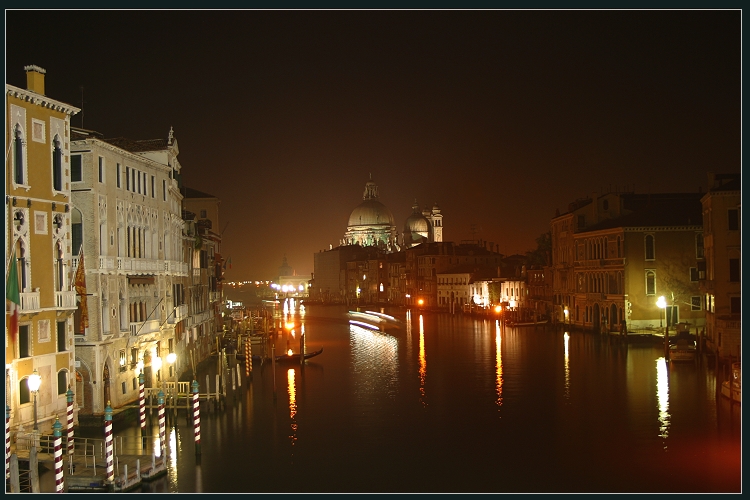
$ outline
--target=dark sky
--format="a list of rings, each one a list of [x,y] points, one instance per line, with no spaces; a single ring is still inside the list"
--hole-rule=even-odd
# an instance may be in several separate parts
[[[82,11],[6,10],[6,83],[26,88],[24,65],[35,64],[46,69],[46,94],[79,107],[84,86],[83,125],[111,137],[146,139],[166,137],[171,126],[178,141],[184,184],[220,197],[223,254],[234,262],[225,275],[230,280],[274,278],[285,254],[298,275],[313,273],[314,253],[340,243],[351,211],[360,203],[369,174],[379,186],[381,200],[392,212],[400,232],[416,198],[420,206],[439,204],[444,215],[444,241],[479,238],[499,244],[502,254],[522,253],[536,247],[535,239],[547,230],[556,209],[565,212],[569,202],[592,193],[626,188],[649,193],[706,190],[708,172],[741,172],[741,10],[525,10],[417,10],[271,11],[249,10],[121,10]],[[73,118],[73,126],[81,126],[80,115]]]

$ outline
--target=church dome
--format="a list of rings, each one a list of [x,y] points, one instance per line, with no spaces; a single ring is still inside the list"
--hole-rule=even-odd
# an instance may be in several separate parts
[[[394,226],[394,217],[388,208],[376,199],[365,199],[362,203],[355,208],[350,215],[348,225],[351,226],[374,225],[381,225]]]
[[[429,230],[429,223],[425,217],[418,213],[412,213],[406,220],[404,228],[404,233],[419,233],[423,236],[427,237]]]

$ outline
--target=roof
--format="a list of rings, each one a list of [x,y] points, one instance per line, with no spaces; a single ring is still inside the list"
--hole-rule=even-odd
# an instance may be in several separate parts
[[[183,186],[181,192],[184,198],[216,198],[214,195],[208,194],[189,187]]]
[[[170,149],[171,145],[169,144],[167,139],[157,139],[137,140],[133,140],[122,137],[118,137],[112,138],[101,139],[105,142],[124,150],[135,153],[150,151],[157,151]]]
[[[631,213],[617,218],[608,219],[580,230],[579,233],[583,233],[607,229],[622,227],[680,226],[702,226],[703,222],[702,209],[700,199],[703,195],[699,193],[676,195],[653,195],[647,198],[639,197],[635,199],[626,200],[626,208],[635,210]]]

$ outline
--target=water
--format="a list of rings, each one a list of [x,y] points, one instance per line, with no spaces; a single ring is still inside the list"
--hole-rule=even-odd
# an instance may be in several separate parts
[[[278,354],[288,346],[297,352],[302,327],[308,352],[324,347],[322,355],[307,360],[304,366],[277,364],[275,381],[271,363],[255,364],[251,382],[229,396],[226,411],[211,412],[201,407],[201,457],[196,459],[192,426],[182,413],[168,428],[170,464],[168,476],[142,486],[142,492],[219,493],[242,492],[376,493],[467,492],[741,492],[741,408],[718,395],[713,367],[692,363],[667,366],[660,346],[610,343],[597,334],[538,328],[504,328],[499,322],[456,315],[385,310],[404,321],[402,328],[379,333],[349,326],[343,307],[312,305],[296,318],[295,336],[285,333],[273,339]],[[127,435],[140,433],[134,422],[114,432]],[[153,435],[158,433],[155,415],[149,422]],[[213,381],[214,363],[207,367]]]

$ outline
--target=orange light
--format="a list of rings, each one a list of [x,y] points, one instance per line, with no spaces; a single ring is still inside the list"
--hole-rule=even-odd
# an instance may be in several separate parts
[[[419,305],[423,305],[424,302],[423,299],[419,299],[418,302]]]
[[[290,356],[292,356],[293,352],[292,349],[288,349],[287,355]]]
[[[495,308],[495,312],[500,313],[502,311],[502,307],[499,305],[498,304]]]
[[[295,323],[293,322],[289,322],[285,323],[286,330],[290,330],[294,329],[295,325]]]

